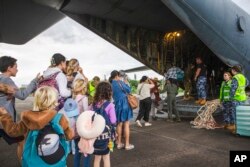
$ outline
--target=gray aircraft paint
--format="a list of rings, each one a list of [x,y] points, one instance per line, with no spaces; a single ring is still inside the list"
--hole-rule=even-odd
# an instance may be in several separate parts
[[[137,52],[131,53],[130,44],[121,46],[117,37],[112,38],[99,29],[96,23],[96,27],[92,27],[93,20],[97,23],[105,21],[111,21],[109,26],[108,23],[106,29],[113,25],[123,27],[128,27],[132,32],[137,31],[140,33],[147,31],[155,36],[159,36],[166,32],[185,29],[186,26],[192,30],[223,62],[230,66],[237,64],[241,64],[245,70],[247,78],[250,78],[250,66],[249,43],[250,38],[249,21],[250,5],[248,0],[157,0],[149,0],[145,1],[141,0],[134,1],[130,0],[118,1],[91,1],[86,0],[78,1],[68,1],[58,0],[52,3],[46,0],[41,3],[36,0],[32,1],[24,0],[20,1],[10,0],[2,0],[0,4],[0,42],[16,44],[23,44],[61,19],[66,15],[72,18],[115,45],[146,65],[152,69],[157,70],[155,65],[146,58],[141,57],[140,48],[139,44],[137,47]],[[147,42],[147,39],[142,39],[139,37],[140,42]],[[162,73],[163,68],[158,71]],[[115,31],[113,28],[109,30]]]
[[[245,5],[249,7],[248,0],[241,0],[240,5],[236,5],[238,1],[234,0],[234,2],[230,0],[173,0],[161,0],[171,10],[193,31],[214,53],[225,63],[230,66],[237,64],[242,65],[245,70],[245,73],[248,78],[250,77],[250,65],[249,67],[250,59],[249,51],[250,49],[250,31],[248,27],[250,27],[249,23],[250,23],[249,8],[247,14],[246,9],[240,8]]]

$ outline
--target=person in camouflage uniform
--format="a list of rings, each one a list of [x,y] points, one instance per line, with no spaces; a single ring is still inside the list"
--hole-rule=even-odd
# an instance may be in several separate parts
[[[249,83],[247,79],[241,72],[242,72],[242,68],[239,66],[233,66],[231,70],[231,71],[233,75],[232,84],[231,82],[230,98],[232,101],[231,114],[232,112],[232,120],[231,124],[227,127],[232,133],[235,133],[235,129],[236,129],[235,125],[236,119],[236,107],[243,103],[247,100],[247,96],[245,90]]]
[[[197,66],[194,79],[196,82],[196,87],[198,96],[198,100],[194,103],[198,104],[203,105],[206,103],[207,94],[206,91],[207,75],[207,68],[205,64],[203,62],[201,58],[202,57],[198,57],[197,56],[196,61]]]

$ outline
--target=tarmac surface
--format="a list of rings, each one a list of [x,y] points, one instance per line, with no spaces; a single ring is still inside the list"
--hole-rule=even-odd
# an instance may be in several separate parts
[[[190,167],[225,167],[229,166],[229,150],[250,150],[250,138],[231,135],[229,132],[223,129],[210,130],[202,129],[192,129],[189,123],[191,119],[183,119],[181,123],[173,123],[167,122],[163,119],[160,119],[152,122],[154,126],[138,128],[132,121],[131,130],[131,143],[135,145],[135,149],[129,151],[113,149],[114,151],[111,155],[111,163],[113,167],[151,167],[149,166],[158,167],[183,167],[181,166]],[[0,167],[17,167],[19,166],[16,154],[16,145],[12,145],[10,146],[0,139],[0,150],[1,154],[0,159]],[[32,104],[32,98],[30,97],[24,101],[17,101],[17,108],[19,112],[31,108]],[[73,167],[73,155],[69,155],[68,160],[68,167]]]

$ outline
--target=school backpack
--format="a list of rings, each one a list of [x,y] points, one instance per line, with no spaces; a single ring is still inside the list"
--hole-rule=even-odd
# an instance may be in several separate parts
[[[39,88],[43,86],[49,86],[55,88],[58,92],[59,93],[60,93],[58,85],[56,79],[57,75],[61,72],[57,72],[53,74],[46,78],[44,78],[40,81],[39,82],[37,88]],[[57,111],[59,111],[62,107],[63,109],[64,101],[65,103],[65,98],[64,98],[60,96],[59,95],[58,101],[59,105],[57,107]]]
[[[114,127],[111,123],[109,118],[105,110],[105,109],[110,103],[111,102],[107,101],[99,108],[95,105],[94,104],[93,109],[97,114],[102,115],[105,120],[106,126],[105,124],[105,128],[103,132],[96,140],[94,144],[94,150],[95,148],[94,154],[103,151],[105,151],[108,147],[109,142],[112,137],[114,137],[115,132]]]
[[[37,130],[33,130],[29,131],[29,132],[26,139],[23,151],[22,162],[22,167],[43,167],[47,166],[54,167],[61,167],[66,166],[66,162],[67,156],[69,152],[69,146],[67,141],[66,140],[63,129],[62,128],[59,123],[60,120],[62,116],[62,114],[56,114],[55,116],[48,125],[46,125],[43,129]]]

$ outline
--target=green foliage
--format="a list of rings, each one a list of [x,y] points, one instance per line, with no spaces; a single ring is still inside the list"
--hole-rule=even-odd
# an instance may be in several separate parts
[[[178,91],[178,93],[181,93],[185,91],[181,88],[179,88]]]
[[[139,82],[136,80],[129,80],[129,82],[131,89],[131,93],[134,94],[136,93],[137,87]]]

